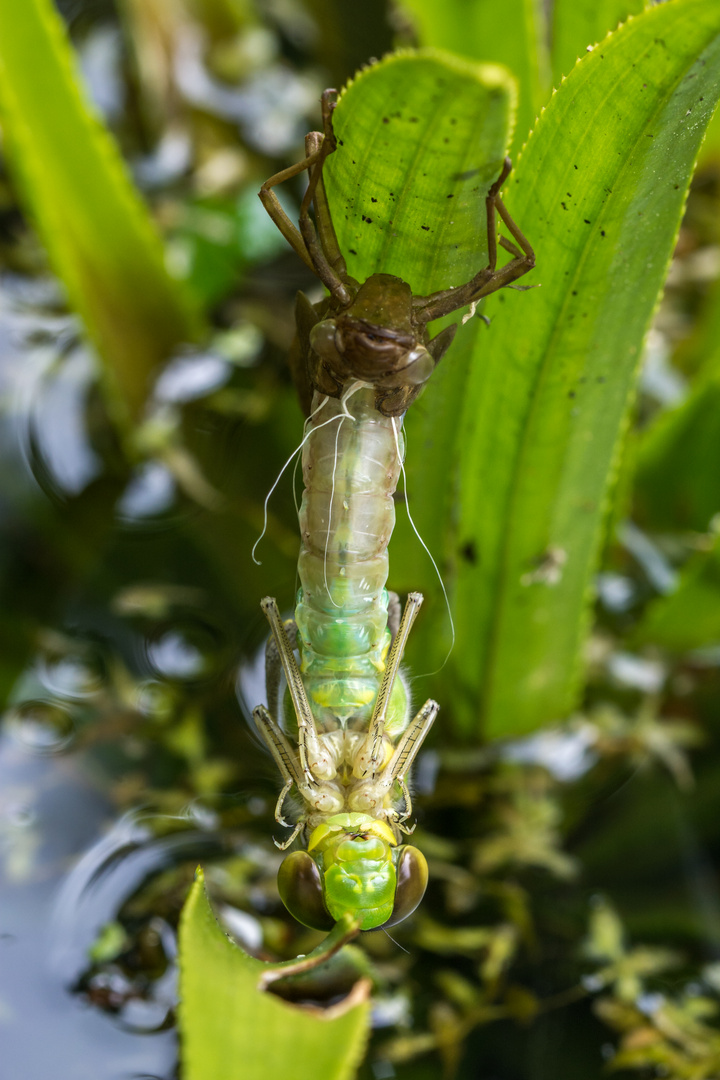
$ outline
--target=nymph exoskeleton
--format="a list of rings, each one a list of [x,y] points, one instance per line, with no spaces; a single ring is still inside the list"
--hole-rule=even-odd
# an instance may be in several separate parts
[[[279,888],[285,905],[302,923],[326,929],[349,912],[363,929],[395,924],[415,909],[425,891],[428,867],[418,848],[398,843],[412,809],[405,777],[438,712],[438,703],[428,700],[412,719],[400,666],[407,637],[423,598],[412,592],[400,620],[398,600],[387,593],[387,548],[395,518],[393,497],[402,465],[402,418],[452,341],[457,327],[451,325],[431,340],[427,324],[515,281],[535,265],[532,249],[505,209],[498,193],[511,168],[508,160],[486,196],[489,262],[467,284],[416,297],[408,284],[395,276],[378,272],[361,284],[349,277],[335,234],[322,177],[324,162],[337,147],[332,122],[334,90],[322,95],[323,132],[306,136],[306,159],[268,179],[259,193],[264,205],[289,243],[329,290],[329,296],[314,306],[300,293],[296,310],[297,338],[293,348],[293,372],[310,426],[303,445],[304,494],[300,515],[302,542],[295,623],[283,624],[274,598],[261,603],[272,630],[266,665],[268,706],[255,709],[254,718],[285,780],[275,817],[284,826],[283,802],[294,785],[305,805],[285,847],[304,829],[308,850],[287,856],[279,871]],[[306,169],[310,176],[296,229],[282,209],[272,188]],[[297,724],[297,751],[281,725],[281,672],[285,677]],[[498,213],[520,247],[496,235]],[[496,267],[498,241],[514,258],[501,268]]]

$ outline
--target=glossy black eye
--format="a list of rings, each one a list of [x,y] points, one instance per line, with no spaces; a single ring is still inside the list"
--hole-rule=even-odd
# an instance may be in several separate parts
[[[414,912],[424,896],[428,881],[428,867],[424,855],[416,848],[412,846],[403,846],[398,849],[399,855],[396,867],[397,881],[393,910],[389,919],[383,925],[388,928],[402,921]]]
[[[334,921],[325,907],[320,872],[318,866],[306,851],[297,851],[286,857],[279,868],[278,877],[278,888],[282,901],[289,912],[302,924],[317,930],[330,930],[334,925]]]

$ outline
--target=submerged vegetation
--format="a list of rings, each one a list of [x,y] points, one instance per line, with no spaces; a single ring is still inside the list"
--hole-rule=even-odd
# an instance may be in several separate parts
[[[543,5],[375,0],[358,6],[315,0],[131,0],[80,4],[0,0],[0,230],[2,677],[5,704],[0,733],[0,1022],[6,1080],[184,1076],[184,1080],[295,1077],[598,1078],[605,1075],[715,1080],[720,1076],[720,894],[713,865],[720,842],[716,803],[720,685],[720,125],[720,6],[705,0],[554,2],[547,24]],[[249,721],[264,694],[262,596],[293,605],[298,544],[290,471],[266,504],[277,474],[301,441],[303,419],[288,363],[294,292],[323,293],[267,217],[255,194],[266,178],[301,157],[304,133],[318,126],[321,90],[344,86],[335,119],[340,151],[327,161],[327,189],[340,248],[355,279],[392,272],[421,294],[465,282],[487,262],[484,197],[509,149],[515,162],[503,198],[537,253],[535,271],[472,309],[407,422],[406,507],[439,567],[442,586],[399,500],[388,584],[400,594],[421,589],[427,600],[407,650],[413,700],[438,699],[442,710],[416,764],[412,806],[431,881],[421,908],[391,933],[368,933],[314,971],[294,959],[329,944],[286,914],[277,892],[276,770]],[[280,195],[289,218],[297,221],[303,178]]]

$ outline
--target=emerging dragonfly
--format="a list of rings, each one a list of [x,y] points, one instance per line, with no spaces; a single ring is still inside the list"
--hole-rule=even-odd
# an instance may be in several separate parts
[[[304,806],[284,849],[304,830],[307,850],[288,855],[281,865],[277,884],[286,907],[302,924],[325,930],[349,912],[362,930],[395,924],[411,914],[423,897],[427,882],[427,863],[418,848],[398,843],[413,809],[405,777],[439,710],[431,699],[411,718],[408,690],[399,670],[407,638],[422,602],[420,593],[411,593],[401,618],[399,600],[386,591],[389,541],[395,518],[393,498],[403,460],[402,417],[451,343],[457,327],[452,325],[430,340],[427,324],[515,281],[534,266],[534,252],[500,201],[499,191],[511,168],[509,159],[486,197],[489,262],[466,285],[416,297],[399,277],[377,272],[361,285],[349,276],[336,237],[322,179],[323,164],[337,146],[332,123],[335,90],[322,94],[323,132],[306,136],[306,159],[268,179],[259,193],[265,208],[294,249],[327,287],[330,296],[314,306],[300,293],[296,311],[298,330],[292,360],[295,378],[309,420],[303,448],[304,491],[300,515],[302,541],[296,619],[284,624],[273,597],[261,602],[272,632],[266,656],[267,708],[258,705],[253,715],[285,781],[276,808],[276,820],[286,827],[282,806],[294,785]],[[309,184],[301,205],[298,230],[283,212],[272,187],[308,169]],[[291,743],[282,721],[283,673],[297,724],[297,748]],[[498,213],[520,247],[496,235]],[[504,267],[496,268],[498,242],[514,257]]]

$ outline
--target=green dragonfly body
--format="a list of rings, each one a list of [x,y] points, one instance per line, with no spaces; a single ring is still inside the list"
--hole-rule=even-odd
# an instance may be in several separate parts
[[[277,879],[283,902],[301,922],[324,930],[349,913],[363,930],[392,925],[413,912],[425,891],[428,867],[419,849],[399,843],[412,809],[405,777],[440,708],[430,699],[413,717],[400,666],[407,637],[422,602],[422,595],[411,592],[401,618],[399,600],[387,591],[388,545],[395,521],[394,496],[403,459],[402,417],[453,340],[454,325],[431,340],[427,324],[515,280],[534,265],[532,250],[505,210],[497,194],[509,170],[509,162],[487,196],[489,263],[466,285],[419,297],[398,277],[377,272],[362,284],[349,277],[337,243],[322,180],[323,161],[337,148],[332,126],[332,90],[323,95],[324,132],[307,136],[305,160],[269,179],[259,193],[264,205],[293,248],[329,289],[329,296],[315,306],[300,294],[296,311],[298,331],[290,362],[308,419],[303,448],[304,493],[301,509],[300,585],[294,621],[283,623],[274,598],[261,602],[272,631],[266,665],[268,707],[258,706],[253,715],[285,781],[275,814],[282,825],[284,800],[294,787],[302,798],[301,812],[285,848],[303,831],[307,849],[287,856]],[[271,188],[307,168],[310,182],[301,206],[299,231],[287,218]],[[514,258],[497,269],[496,212],[503,218],[522,251],[503,237],[499,242]],[[285,720],[285,683],[295,716]],[[315,224],[308,215],[314,203]]]

